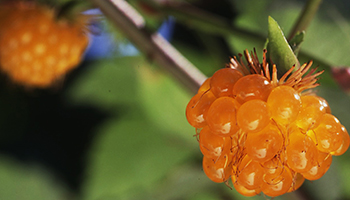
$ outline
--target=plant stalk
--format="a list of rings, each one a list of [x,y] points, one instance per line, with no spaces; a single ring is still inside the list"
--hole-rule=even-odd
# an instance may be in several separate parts
[[[299,16],[299,17],[294,26],[288,37],[288,41],[289,41],[299,32],[305,31],[311,22],[315,15],[320,5],[322,0],[308,0],[308,1],[303,9],[303,10]]]
[[[137,48],[153,62],[154,62],[167,71],[173,76],[189,90],[193,93],[196,93],[201,84],[204,82],[207,77],[201,72],[168,42],[160,35],[156,33],[152,33],[146,29],[145,21],[141,15],[131,6],[124,0],[91,0],[114,24]]]

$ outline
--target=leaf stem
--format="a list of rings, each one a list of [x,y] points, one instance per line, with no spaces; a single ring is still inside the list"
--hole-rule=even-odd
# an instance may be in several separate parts
[[[308,1],[305,6],[294,26],[288,37],[288,41],[290,41],[298,32],[305,31],[311,22],[315,15],[317,11],[322,0],[308,0]]]
[[[189,90],[194,94],[207,77],[201,72],[170,44],[163,37],[156,33],[151,33],[146,27],[144,18],[131,6],[124,0],[91,0],[94,4],[100,8],[101,10],[114,24],[134,45],[152,61],[153,61],[172,75]]]

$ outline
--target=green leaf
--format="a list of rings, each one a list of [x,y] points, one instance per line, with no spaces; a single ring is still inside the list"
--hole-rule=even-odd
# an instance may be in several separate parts
[[[308,29],[308,35],[303,46],[302,51],[309,55],[322,61],[328,64],[333,67],[348,66],[350,65],[350,56],[348,56],[348,52],[350,44],[350,33],[349,35],[350,28],[349,24],[350,20],[348,16],[348,10],[347,6],[343,6],[345,1],[340,1],[336,3],[331,1],[324,1],[317,16],[313,21]]]
[[[139,104],[143,108],[148,119],[162,128],[174,131],[178,136],[182,136],[185,140],[190,142],[197,148],[197,141],[192,137],[195,133],[195,129],[189,125],[186,119],[185,112],[186,107],[191,97],[174,80],[164,74],[151,69],[151,67],[146,64],[139,67],[137,72],[139,85],[138,99],[142,99]]]
[[[281,29],[278,24],[273,18],[269,16],[268,21],[268,38],[269,42],[268,45],[268,49],[270,60],[280,69],[288,70],[290,68],[294,65],[298,68],[300,65],[298,60],[293,52],[292,48],[289,45]]]
[[[67,94],[67,99],[70,103],[77,104],[86,103],[84,104],[94,105],[105,110],[111,111],[116,110],[115,107],[124,104],[132,103],[138,101],[135,97],[136,85],[136,71],[134,66],[137,66],[142,61],[141,57],[134,56],[136,57],[126,57],[107,60],[103,60],[87,63],[84,67],[85,72],[79,77],[75,79]]]
[[[69,102],[75,104],[87,104],[95,106],[103,110],[108,110],[111,115],[108,121],[96,129],[97,133],[88,156],[87,169],[87,175],[83,183],[82,199],[87,200],[132,199],[136,196],[152,199],[152,195],[156,188],[165,183],[163,178],[178,171],[179,166],[196,156],[200,154],[197,141],[193,136],[196,131],[186,123],[185,108],[190,97],[183,89],[168,77],[145,64],[141,57],[126,57],[115,59],[93,62],[85,66],[85,73],[76,79],[68,94]],[[179,173],[186,177],[186,173]],[[199,172],[202,167],[197,167]]]
[[[95,200],[103,197],[114,196],[119,197],[115,199],[129,199],[143,190],[151,190],[163,177],[186,159],[192,153],[183,147],[183,143],[179,140],[175,140],[169,135],[162,133],[169,133],[169,130],[163,130],[158,128],[148,121],[142,113],[139,113],[137,119],[112,119],[100,129],[98,139],[97,137],[90,154],[90,158],[86,180],[83,189],[84,199],[89,200]],[[139,110],[137,106],[133,108]]]
[[[12,200],[16,199],[21,200],[21,199],[30,200],[61,200],[66,199],[68,190],[62,186],[64,185],[59,184],[55,178],[46,170],[44,168],[37,165],[27,165],[6,157],[2,156],[0,158],[0,194],[1,200]]]
[[[160,183],[157,188],[154,188],[153,197],[152,199],[171,200],[177,199],[198,200],[212,200],[219,199],[220,193],[216,192],[217,187],[221,187],[224,185],[218,185],[212,182],[205,174],[201,169],[202,169],[201,163],[188,162],[181,166],[171,173],[168,174],[166,178],[166,184]],[[139,196],[138,198],[134,198],[133,200],[140,199],[146,199]],[[200,191],[201,195],[197,192]]]
[[[289,44],[291,47],[295,55],[297,56],[300,50],[301,44],[304,40],[305,32],[304,31],[297,33],[289,42]]]

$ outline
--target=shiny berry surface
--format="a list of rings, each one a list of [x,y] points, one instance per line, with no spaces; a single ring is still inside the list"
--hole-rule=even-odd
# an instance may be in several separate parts
[[[231,96],[232,98],[232,90],[235,84],[243,75],[237,70],[230,68],[224,68],[215,72],[211,78],[210,86],[213,93],[216,97]]]
[[[278,123],[284,125],[290,124],[296,120],[298,115],[301,108],[301,100],[299,95],[297,91],[295,91],[292,87],[288,86],[282,86],[284,85],[276,87],[272,90],[267,100],[268,108],[271,114],[272,119]]]
[[[320,151],[328,153],[338,150],[338,149],[341,145],[343,141],[342,126],[339,121],[336,117],[332,115],[327,113],[328,114],[324,114],[322,118],[319,126],[315,129],[313,131],[315,134],[314,138],[313,136],[314,141],[317,145],[317,147]]]
[[[269,114],[266,102],[265,102],[261,100],[252,100],[245,103],[238,109],[237,116],[237,122],[239,126],[243,131],[248,132],[253,132],[253,133],[257,132],[261,130],[269,124],[270,120]]]
[[[300,128],[304,131],[307,131],[316,127],[320,124],[321,119],[326,112],[326,108],[321,100],[316,96],[301,96],[302,107],[298,116],[295,123]]]
[[[341,133],[343,138],[341,146],[335,151],[330,153],[333,155],[338,156],[343,154],[348,150],[350,143],[350,138],[348,133],[345,127],[343,125],[341,128]]]
[[[268,196],[273,197],[279,196],[287,192],[291,188],[293,181],[293,179],[291,171],[288,167],[284,167],[281,173],[274,175],[266,175],[271,177],[267,178],[270,181],[267,181],[263,183],[261,188],[263,193]]]
[[[317,96],[322,103],[326,111],[326,113],[327,113],[331,114],[331,110],[328,103],[324,98]]]
[[[224,150],[225,143],[230,142],[231,138],[229,137],[225,138],[212,133],[209,127],[205,126],[200,132],[199,137],[199,141],[200,149],[203,155],[209,158],[216,159],[220,157],[223,154]],[[230,148],[225,151],[230,151]]]
[[[254,99],[258,99],[264,101],[266,101],[272,89],[272,86],[268,80],[263,76],[256,74],[252,74],[243,77],[237,81],[233,88],[233,95],[240,104],[242,104],[246,102]]]
[[[283,139],[282,135],[277,127],[271,124],[270,125],[266,127],[266,128],[259,132],[254,134],[249,134],[245,142],[246,150],[249,157],[256,161],[261,162],[265,162],[273,158],[282,148],[283,143]]]
[[[248,189],[244,187],[244,186],[237,183],[235,176],[232,176],[232,179],[233,185],[236,190],[236,191],[245,196],[251,197],[252,196],[258,195],[261,191],[261,189],[259,188],[251,190]]]
[[[294,131],[290,133],[289,138],[288,145],[286,145],[286,153],[288,166],[293,170],[300,173],[305,172],[306,172],[311,169],[312,166],[317,162],[318,154],[318,150],[315,144],[310,137],[305,134],[303,134],[299,131],[298,130],[294,130]]]
[[[317,163],[314,164],[311,169],[304,173],[302,173],[303,177],[309,180],[316,180],[320,178],[326,173],[330,166],[332,162],[332,157],[331,155],[327,153],[319,152],[318,155]]]
[[[186,108],[186,114],[187,120],[191,126],[195,127],[196,128],[200,128],[204,127],[207,123],[206,124],[205,118],[210,106],[214,101],[216,99],[214,95],[209,91],[201,94],[197,94],[191,99]]]
[[[278,156],[276,156],[271,159],[265,162],[261,162],[262,167],[264,168],[264,172],[265,176],[264,177],[264,181],[269,183],[271,180],[268,179],[268,177],[279,176],[277,175],[281,174],[284,168],[284,163],[283,161],[284,159]],[[271,175],[272,176],[267,176],[267,175]]]
[[[205,80],[198,90],[197,94],[198,92],[198,94],[202,94],[210,90],[210,86],[211,78],[209,78]]]
[[[208,178],[215,182],[220,183],[225,181],[229,179],[232,171],[229,164],[230,164],[230,158],[226,155],[224,155],[218,159],[213,159],[205,157],[203,157],[203,169]]]
[[[216,134],[223,136],[229,136],[235,134],[236,134],[239,129],[236,119],[236,108],[235,103],[233,98],[229,97],[220,97],[213,102],[208,111],[206,118],[207,123],[212,131]]]
[[[253,190],[259,188],[263,182],[263,178],[262,180],[264,170],[260,164],[261,163],[252,160],[249,156],[245,156],[241,163],[239,164],[236,176],[237,178],[237,183],[241,185],[250,190]]]

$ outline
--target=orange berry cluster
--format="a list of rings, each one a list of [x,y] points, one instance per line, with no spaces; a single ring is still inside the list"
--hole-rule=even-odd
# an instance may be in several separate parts
[[[266,195],[273,197],[294,191],[300,187],[305,179],[316,180],[323,176],[331,165],[333,155],[341,155],[348,149],[350,141],[347,131],[337,118],[332,115],[326,100],[310,92],[303,91],[317,86],[316,79],[322,72],[315,73],[316,69],[310,70],[312,62],[303,65],[293,73],[294,67],[278,80],[276,66],[273,66],[272,76],[270,76],[269,67],[266,61],[265,50],[263,64],[259,63],[256,53],[251,56],[246,50],[245,55],[248,65],[234,57],[228,67],[216,71],[213,76],[207,79],[199,89],[197,94],[190,101],[186,109],[186,114],[188,122],[197,129],[200,149],[203,155],[203,169],[207,176],[214,182],[225,182],[227,185],[230,178],[234,187],[240,194],[247,196],[253,196],[262,192]]]
[[[7,74],[13,81],[30,87],[47,87],[63,76],[70,70],[77,66],[81,60],[84,51],[88,44],[87,30],[86,26],[88,18],[78,14],[74,21],[57,17],[57,10],[32,2],[18,1],[8,2],[0,4],[0,70]]]

